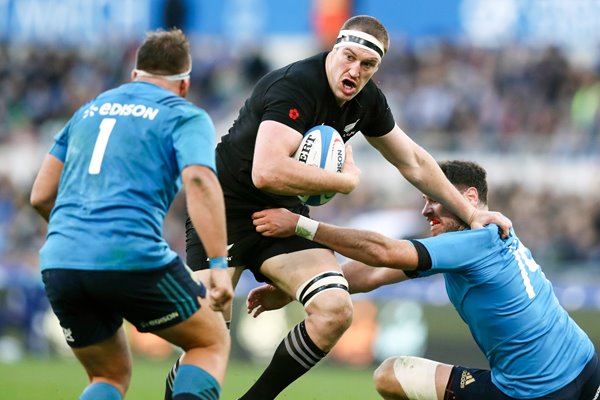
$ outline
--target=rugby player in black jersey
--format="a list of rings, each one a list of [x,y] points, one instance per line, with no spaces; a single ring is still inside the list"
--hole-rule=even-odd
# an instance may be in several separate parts
[[[371,79],[388,50],[389,38],[386,28],[375,18],[368,16],[355,16],[345,22],[331,51],[318,54],[269,73],[258,82],[227,135],[223,137],[216,150],[218,176],[225,195],[230,264],[235,270],[232,276],[235,285],[244,268],[251,270],[258,281],[270,282],[303,304],[308,316],[291,330],[278,347],[268,367],[241,399],[273,399],[292,382],[309,370],[328,353],[352,322],[352,305],[345,278],[332,251],[303,237],[277,238],[265,237],[256,232],[251,216],[254,212],[268,208],[284,207],[307,217],[310,210],[298,200],[298,195],[329,193],[350,193],[358,185],[360,172],[353,160],[351,148],[347,145],[347,157],[342,173],[334,173],[302,164],[292,157],[306,131],[319,124],[330,125],[339,131],[345,142],[359,132],[410,182],[425,195],[436,200],[473,227],[496,222],[507,235],[511,222],[499,213],[478,210],[466,200],[445,177],[435,160],[396,125],[385,96]],[[195,270],[207,269],[207,256],[189,220],[186,224],[186,248],[188,265]],[[168,386],[176,371],[176,363],[167,381],[166,399],[170,399]]]

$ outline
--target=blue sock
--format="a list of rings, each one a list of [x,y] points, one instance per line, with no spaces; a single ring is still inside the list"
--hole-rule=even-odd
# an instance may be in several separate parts
[[[81,395],[79,400],[122,400],[121,394],[116,387],[108,383],[102,382],[99,382],[88,385]]]
[[[220,386],[213,376],[201,368],[192,365],[187,364],[180,365],[175,378],[173,386],[173,400],[190,400],[194,399],[211,400],[218,400],[221,392]]]

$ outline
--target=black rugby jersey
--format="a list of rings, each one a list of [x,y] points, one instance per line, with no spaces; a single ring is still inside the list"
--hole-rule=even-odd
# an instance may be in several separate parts
[[[238,117],[228,132],[217,146],[217,170],[225,195],[228,216],[232,214],[240,216],[239,212],[252,212],[269,207],[297,208],[301,204],[296,196],[282,196],[258,190],[252,183],[251,173],[255,142],[259,126],[262,121],[271,120],[287,125],[302,134],[315,126],[323,124],[333,126],[342,136],[345,142],[359,131],[365,135],[374,137],[384,135],[393,129],[395,122],[384,95],[372,80],[367,83],[360,93],[341,107],[337,105],[335,97],[329,86],[325,71],[326,52],[297,62],[271,72],[264,76],[256,85],[252,93],[240,110]]]

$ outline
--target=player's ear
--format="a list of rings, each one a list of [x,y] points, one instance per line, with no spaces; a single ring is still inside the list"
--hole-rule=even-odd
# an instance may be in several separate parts
[[[188,79],[184,79],[180,81],[179,92],[180,96],[185,98],[189,90],[190,84],[190,80]]]
[[[466,199],[473,205],[477,208],[479,201],[479,197],[478,190],[474,187],[468,187],[463,194]]]
[[[136,69],[132,69],[131,72],[131,79],[132,81],[136,79],[138,74],[137,73]]]

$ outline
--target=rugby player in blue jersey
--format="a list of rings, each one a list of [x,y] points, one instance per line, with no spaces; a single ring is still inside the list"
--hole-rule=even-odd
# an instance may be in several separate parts
[[[596,352],[589,338],[560,305],[549,282],[529,251],[512,230],[507,239],[502,239],[497,224],[473,231],[456,216],[428,196],[424,196],[425,204],[422,213],[431,225],[431,238],[411,240],[395,240],[371,231],[348,229],[314,221],[284,209],[274,209],[257,212],[253,216],[257,231],[267,236],[284,237],[298,235],[316,241],[352,259],[342,267],[351,292],[366,292],[381,286],[438,273],[443,273],[449,298],[461,317],[467,324],[476,342],[489,362],[490,370],[449,365],[418,357],[398,356],[385,360],[374,373],[374,380],[378,393],[386,399],[435,400],[497,400],[520,399],[597,400],[600,396],[600,369]],[[446,176],[470,203],[482,210],[487,209],[486,171],[474,162],[450,161],[439,164]],[[264,311],[279,308],[291,300],[286,294],[272,286],[266,285],[253,290],[248,296],[248,312],[256,316]]]
[[[42,277],[49,300],[59,320],[68,344],[87,372],[90,382],[81,395],[82,400],[120,400],[126,395],[132,372],[132,358],[123,324],[124,318],[142,332],[151,332],[186,350],[173,389],[173,399],[219,399],[231,344],[221,311],[228,306],[234,294],[227,268],[226,230],[223,193],[215,173],[215,130],[209,114],[184,99],[190,86],[191,59],[189,42],[180,30],[149,32],[137,52],[136,66],[131,74],[132,82],[102,93],[78,110],[58,134],[36,177],[31,194],[31,203],[48,224],[47,239],[40,252]],[[191,272],[162,237],[163,220],[182,183],[185,188],[188,212],[209,257],[210,270],[209,291],[191,277]]]

